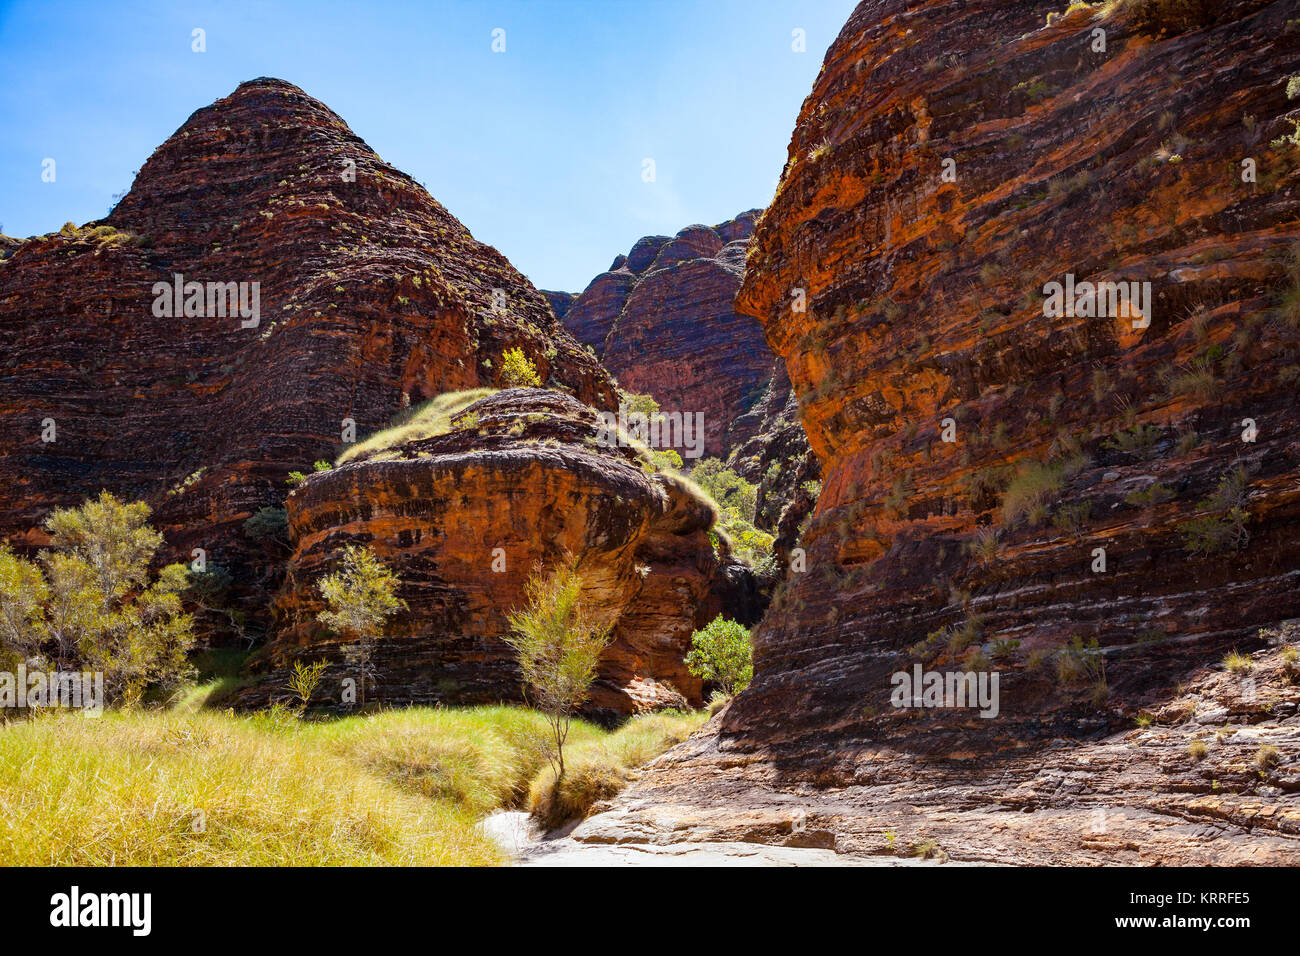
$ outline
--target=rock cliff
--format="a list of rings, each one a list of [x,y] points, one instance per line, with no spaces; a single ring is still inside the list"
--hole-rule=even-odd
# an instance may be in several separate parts
[[[731,469],[758,486],[757,526],[775,532],[785,508],[795,497],[799,485],[817,479],[817,462],[809,453],[784,362],[769,351],[758,322],[735,311],[733,301],[743,277],[744,256],[761,210],[751,210],[716,226],[688,226],[675,236],[645,236],[569,303],[559,298],[564,293],[546,293],[574,336],[592,348],[626,391],[651,394],[665,410],[701,411],[705,417],[705,455],[723,458]],[[805,506],[790,518],[796,526],[808,513]]]
[[[335,456],[353,431],[359,436],[387,422],[398,409],[444,391],[496,383],[495,364],[507,347],[521,346],[548,382],[600,407],[612,407],[615,397],[607,374],[556,320],[547,302],[499,252],[480,243],[419,185],[383,161],[325,106],[285,81],[260,78],[196,113],[149,158],[129,192],[104,221],[10,244],[0,266],[0,426],[9,437],[0,453],[0,536],[39,545],[41,521],[51,508],[76,502],[103,489],[150,501],[175,553],[188,556],[195,547],[235,573],[239,600],[253,613],[264,604],[282,556],[277,545],[250,541],[243,526],[259,509],[283,503],[286,473]],[[190,315],[180,302],[163,315],[154,287],[169,288],[178,274],[187,282],[235,284],[236,300],[200,295]],[[248,314],[233,314],[240,291]]]
[[[1008,859],[1032,840],[1041,861],[1295,862],[1300,856],[1294,676],[1295,630],[1284,626],[1267,651],[1259,630],[1300,615],[1300,431],[1293,411],[1300,372],[1300,183],[1295,76],[1300,73],[1300,36],[1291,3],[1239,0],[1201,6],[1144,0],[1103,4],[870,0],[860,4],[833,45],[799,116],[777,195],[755,231],[737,309],[757,318],[789,371],[824,487],[803,539],[808,571],[794,574],[756,633],[756,680],[714,724],[714,734],[679,750],[636,789],[686,820],[744,829],[742,806],[779,806],[784,838],[884,842],[887,833],[938,831],[952,855]],[[914,669],[1000,676],[1000,709],[992,720],[958,707],[894,706],[895,675]],[[1133,299],[1056,310],[1054,283],[1137,282]],[[1232,767],[1202,773],[1184,748],[1220,730],[1242,745],[1224,752]],[[1111,813],[1129,800],[1141,809],[1108,831],[1080,825],[1085,812]],[[1220,662],[1234,647],[1256,658],[1225,672]],[[1151,719],[1178,732],[1122,736]],[[1188,857],[1189,829],[1218,838]],[[805,833],[788,821],[801,810],[822,818]],[[1276,762],[1252,751],[1276,744]]]
[[[665,411],[700,412],[704,415],[705,455],[726,459],[734,447],[755,435],[762,421],[751,413],[772,378],[772,355],[764,342],[761,327],[752,317],[736,314],[732,303],[743,275],[744,255],[758,210],[752,210],[717,226],[690,225],[673,236],[643,236],[626,256],[621,255],[568,306],[563,320],[578,340],[590,346],[627,392],[652,394]]]
[[[332,470],[314,475],[288,498],[289,527],[294,545],[286,587],[276,602],[277,638],[258,662],[264,676],[241,696],[244,704],[258,704],[283,693],[286,667],[294,660],[329,660],[328,685],[351,673],[342,662],[344,648],[314,620],[322,605],[316,586],[347,544],[367,544],[404,581],[400,593],[409,608],[392,621],[376,655],[377,683],[370,699],[408,703],[476,703],[519,699],[520,685],[511,650],[500,638],[509,632],[508,614],[524,606],[524,585],[536,568],[575,558],[589,606],[614,629],[587,712],[595,718],[701,702],[701,683],[687,673],[683,662],[692,632],[735,596],[737,563],[716,555],[708,533],[716,517],[713,507],[631,448],[604,447],[596,412],[561,392],[513,388],[480,398],[457,412],[433,436],[379,443]],[[338,694],[323,694],[321,706],[339,705]]]

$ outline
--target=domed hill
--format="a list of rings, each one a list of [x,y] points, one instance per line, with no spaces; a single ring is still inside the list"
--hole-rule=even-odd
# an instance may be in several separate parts
[[[261,508],[282,503],[287,472],[336,456],[346,439],[385,424],[399,408],[450,390],[495,384],[502,350],[518,345],[531,357],[544,380],[596,405],[611,407],[615,397],[606,373],[555,319],[545,299],[497,250],[481,244],[416,182],[384,162],[329,109],[288,82],[259,78],[194,115],[149,158],[128,194],[104,221],[24,241],[0,265],[0,427],[8,438],[0,455],[0,536],[39,544],[39,523],[49,511],[105,489],[152,502],[171,548],[183,555],[204,547],[208,561],[234,569],[251,609],[260,606],[280,558],[276,544],[249,540],[244,523]],[[204,283],[199,296],[169,294],[177,281]]]
[[[803,538],[809,570],[793,576],[756,633],[755,682],[721,718],[717,735],[660,764],[640,791],[700,814],[797,801],[821,837],[883,848],[885,830],[919,842],[941,829],[951,855],[1042,860],[1194,861],[1185,848],[1211,827],[1220,862],[1300,859],[1298,715],[1285,659],[1295,656],[1295,629],[1278,627],[1275,647],[1224,670],[1225,654],[1262,647],[1261,629],[1300,615],[1300,428],[1295,398],[1300,372],[1300,140],[1295,137],[1300,46],[1293,3],[1244,0],[1217,3],[874,0],[860,4],[833,45],[798,119],[778,193],[757,227],[737,308],[758,318],[789,371],[824,479],[813,523]],[[976,708],[915,706],[898,677],[915,671],[1000,677],[998,715],[981,718]],[[1137,720],[1182,727],[1183,750],[1149,749],[1129,733]],[[1082,283],[1137,282],[1136,296],[1088,298]],[[818,823],[806,787],[843,787]],[[1212,700],[1186,701],[1184,687],[1224,674]],[[1193,740],[1209,748],[1206,766],[1183,779]],[[1051,283],[1076,284],[1070,310]],[[806,312],[791,309],[794,289],[807,291]],[[1097,811],[1110,814],[1112,830],[1094,830]]]
[[[737,314],[731,305],[743,275],[745,250],[759,210],[751,210],[719,226],[688,225],[674,237],[656,236],[640,238],[628,255],[618,255],[610,269],[595,278],[565,309],[564,323],[582,343],[588,344],[627,392],[652,394],[664,410],[704,414],[705,455],[725,458],[735,446],[756,432],[759,422],[742,418],[758,401],[773,373],[773,355],[765,344],[761,326],[750,317]]]
[[[574,558],[591,610],[614,629],[587,712],[598,717],[700,702],[701,683],[686,672],[684,661],[692,631],[723,611],[739,617],[753,576],[742,564],[716,554],[708,533],[717,516],[713,504],[671,473],[657,473],[646,451],[607,443],[596,412],[563,393],[538,389],[478,390],[440,397],[412,416],[345,452],[336,468],[314,475],[288,498],[289,526],[294,545],[286,588],[276,601],[277,638],[251,665],[260,676],[238,698],[242,705],[261,705],[283,693],[291,662],[327,660],[326,688],[354,673],[345,663],[345,648],[315,620],[322,606],[317,586],[347,544],[367,544],[403,581],[399,594],[407,603],[376,648],[376,681],[368,699],[404,703],[477,703],[519,699],[520,681],[510,648],[500,639],[510,632],[509,613],[524,607],[526,580],[539,568]],[[342,706],[333,691],[321,695],[321,706]]]
[[[754,209],[716,226],[689,225],[674,236],[642,237],[627,255],[618,255],[608,271],[596,277],[581,294],[545,293],[574,336],[591,347],[628,392],[651,394],[665,411],[703,412],[705,427],[705,455],[726,458],[729,468],[758,486],[758,526],[775,531],[783,510],[801,484],[818,476],[797,418],[796,405],[783,362],[770,352],[758,322],[735,311],[733,301],[743,279],[745,254],[760,210]],[[791,518],[796,525],[806,514],[806,508]]]

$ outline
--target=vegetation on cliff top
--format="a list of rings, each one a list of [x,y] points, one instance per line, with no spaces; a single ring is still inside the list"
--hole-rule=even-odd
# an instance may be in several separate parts
[[[338,456],[336,463],[340,465],[349,461],[363,459],[399,445],[447,434],[455,428],[453,420],[475,402],[497,392],[491,388],[477,388],[463,391],[444,393],[396,417],[388,427],[351,446]]]

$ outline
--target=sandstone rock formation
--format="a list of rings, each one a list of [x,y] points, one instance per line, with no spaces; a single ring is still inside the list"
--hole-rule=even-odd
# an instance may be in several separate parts
[[[608,375],[556,320],[545,299],[496,250],[480,243],[417,183],[384,162],[329,109],[287,82],[259,78],[194,115],[149,158],[129,192],[105,220],[7,246],[0,272],[0,427],[8,437],[0,454],[0,536],[39,545],[39,524],[52,507],[78,502],[102,489],[149,501],[176,554],[204,548],[209,562],[231,568],[250,612],[263,605],[283,554],[248,540],[243,525],[258,509],[282,503],[287,472],[336,455],[351,424],[359,436],[388,421],[396,410],[446,390],[495,384],[494,364],[507,347],[523,347],[546,381],[602,408],[615,402]],[[187,281],[237,283],[259,284],[259,322],[246,328],[240,316],[157,315],[154,283],[171,284],[178,273]]]
[[[682,820],[708,812],[733,839],[747,804],[822,814],[816,836],[938,832],[952,854],[1048,861],[1267,862],[1300,861],[1295,692],[1272,657],[1254,675],[1265,708],[1223,719],[1243,742],[1220,772],[1185,774],[1159,732],[1127,739],[1136,717],[1174,707],[1230,649],[1260,647],[1259,628],[1300,615],[1300,429],[1293,411],[1300,356],[1296,110],[1287,79],[1300,73],[1300,35],[1287,2],[1228,0],[1192,16],[1179,4],[866,0],[836,39],[798,119],[781,184],[755,235],[737,308],[758,318],[789,371],[824,487],[804,539],[809,571],[794,575],[756,634],[756,680],[716,723],[714,736],[683,747],[635,792],[684,808]],[[892,676],[916,666],[1000,674],[1000,716],[983,720],[970,709],[891,707]],[[1046,283],[1150,281],[1150,308],[1045,315]],[[1266,725],[1281,762],[1261,777],[1244,766],[1259,730]],[[1130,801],[1139,809],[1099,837],[1077,811],[1114,811]],[[1246,693],[1237,674],[1214,693],[1213,712]]]
[[[817,479],[817,467],[797,417],[797,407],[783,360],[773,357],[756,322],[735,312],[732,302],[743,278],[744,258],[760,210],[751,210],[715,227],[688,226],[675,236],[645,236],[569,303],[552,298],[553,305],[575,337],[592,348],[626,391],[652,394],[664,410],[703,411],[706,425],[706,455],[724,458],[731,469],[758,486],[756,525],[773,532],[800,484]],[[810,509],[790,514],[796,527]]]
[[[560,291],[540,290],[541,294],[546,298],[557,318],[563,320],[569,309],[577,298],[576,294]]]
[[[344,544],[368,544],[403,580],[401,595],[410,608],[392,621],[377,653],[378,684],[371,699],[409,703],[476,703],[519,699],[520,683],[512,652],[500,638],[509,632],[508,613],[525,605],[524,584],[536,569],[572,557],[584,579],[584,597],[614,632],[587,712],[596,717],[701,702],[701,684],[682,663],[693,632],[734,595],[737,568],[714,552],[708,533],[716,517],[713,507],[672,476],[659,473],[632,448],[608,448],[598,442],[601,424],[593,410],[561,392],[513,388],[479,399],[452,418],[445,433],[376,450],[314,476],[287,499],[293,547],[287,586],[277,602],[278,635],[259,663],[266,676],[242,695],[243,703],[260,703],[283,692],[285,668],[294,659],[331,661],[327,683],[351,673],[341,661],[343,647],[314,620],[322,605],[315,585],[335,564]]]
[[[763,394],[772,375],[772,358],[757,322],[734,311],[732,302],[743,274],[744,255],[758,210],[751,210],[719,226],[688,225],[675,236],[653,236],[640,238],[627,256],[617,256],[609,271],[597,276],[566,310],[564,322],[580,342],[590,345],[626,391],[652,394],[664,410],[704,413],[705,455],[726,458],[734,447],[755,434],[761,422],[750,412]]]

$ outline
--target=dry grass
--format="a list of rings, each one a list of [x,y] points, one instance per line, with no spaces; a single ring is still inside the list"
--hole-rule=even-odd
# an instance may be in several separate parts
[[[1031,462],[1023,466],[1004,492],[1002,502],[1002,513],[1004,522],[1009,525],[1045,506],[1059,493],[1064,479],[1064,470],[1059,464]]]
[[[414,708],[315,723],[267,713],[245,716],[193,709],[199,690],[172,711],[118,711],[90,720],[77,713],[56,712],[0,726],[0,855],[9,865],[175,865],[179,866],[488,865],[503,862],[497,846],[476,827],[481,817],[500,807],[519,806],[551,778],[540,742],[546,734],[543,716],[527,708],[502,706],[455,709]],[[613,733],[576,721],[570,737],[576,772],[564,798],[580,804],[588,788],[607,795],[620,789],[630,770],[690,734],[705,718],[704,714],[641,716]],[[591,784],[602,768],[618,775],[617,787]]]
[[[108,713],[96,720],[63,711],[10,725],[0,731],[0,855],[10,865],[122,866],[127,865],[233,866],[238,865],[476,865],[500,863],[500,851],[474,827],[472,815],[450,802],[425,800],[376,775],[365,773],[320,744],[315,728],[292,720],[156,712]]]
[[[448,433],[453,430],[453,419],[473,403],[494,393],[495,389],[479,388],[464,391],[444,393],[396,418],[390,426],[377,432],[345,450],[335,462],[340,465],[351,460],[362,459],[399,445]]]

